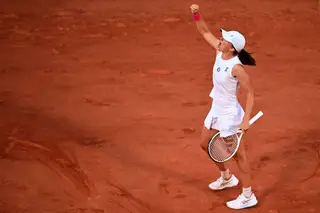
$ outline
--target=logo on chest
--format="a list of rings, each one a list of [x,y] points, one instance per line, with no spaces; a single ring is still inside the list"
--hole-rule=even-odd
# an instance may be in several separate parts
[[[217,69],[217,72],[220,72],[221,68],[219,66]],[[227,72],[229,69],[229,67],[226,67],[224,71]]]

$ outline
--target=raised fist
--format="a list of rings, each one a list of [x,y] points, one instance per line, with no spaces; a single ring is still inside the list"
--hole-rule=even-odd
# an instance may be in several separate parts
[[[197,4],[193,4],[190,6],[191,12],[195,14],[199,12],[199,6]]]

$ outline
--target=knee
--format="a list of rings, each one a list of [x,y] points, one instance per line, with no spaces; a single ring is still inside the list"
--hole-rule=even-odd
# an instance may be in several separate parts
[[[234,158],[234,160],[238,162],[241,161],[242,161],[242,156],[238,153],[236,153],[233,158]]]
[[[234,159],[238,162],[243,162],[247,160],[246,154],[244,153],[240,150],[238,150],[238,152],[234,155]]]
[[[201,142],[200,145],[201,149],[205,151],[206,153],[207,151],[207,147],[208,147],[207,143]]]

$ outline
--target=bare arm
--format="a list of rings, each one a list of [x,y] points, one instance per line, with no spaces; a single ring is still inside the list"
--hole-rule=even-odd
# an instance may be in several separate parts
[[[201,16],[201,19],[196,21],[196,25],[198,30],[200,33],[204,38],[211,46],[217,50],[218,50],[218,47],[219,41],[209,30],[205,22]],[[199,10],[199,6],[194,4],[189,8],[191,8],[191,12],[194,14],[199,14],[200,16]]]
[[[235,65],[232,71],[232,75],[238,79],[241,87],[244,88],[247,94],[246,97],[245,115],[243,121],[243,122],[247,123],[250,120],[253,107],[254,103],[254,90],[251,84],[249,75],[248,75],[243,66],[239,65]]]

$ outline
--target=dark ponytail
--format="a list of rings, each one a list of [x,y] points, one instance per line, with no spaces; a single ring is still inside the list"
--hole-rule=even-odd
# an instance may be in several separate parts
[[[256,62],[254,58],[252,57],[250,53],[249,53],[245,50],[244,49],[239,52],[241,53],[238,53],[235,49],[234,54],[237,55],[238,55],[239,59],[243,65],[256,66]]]

